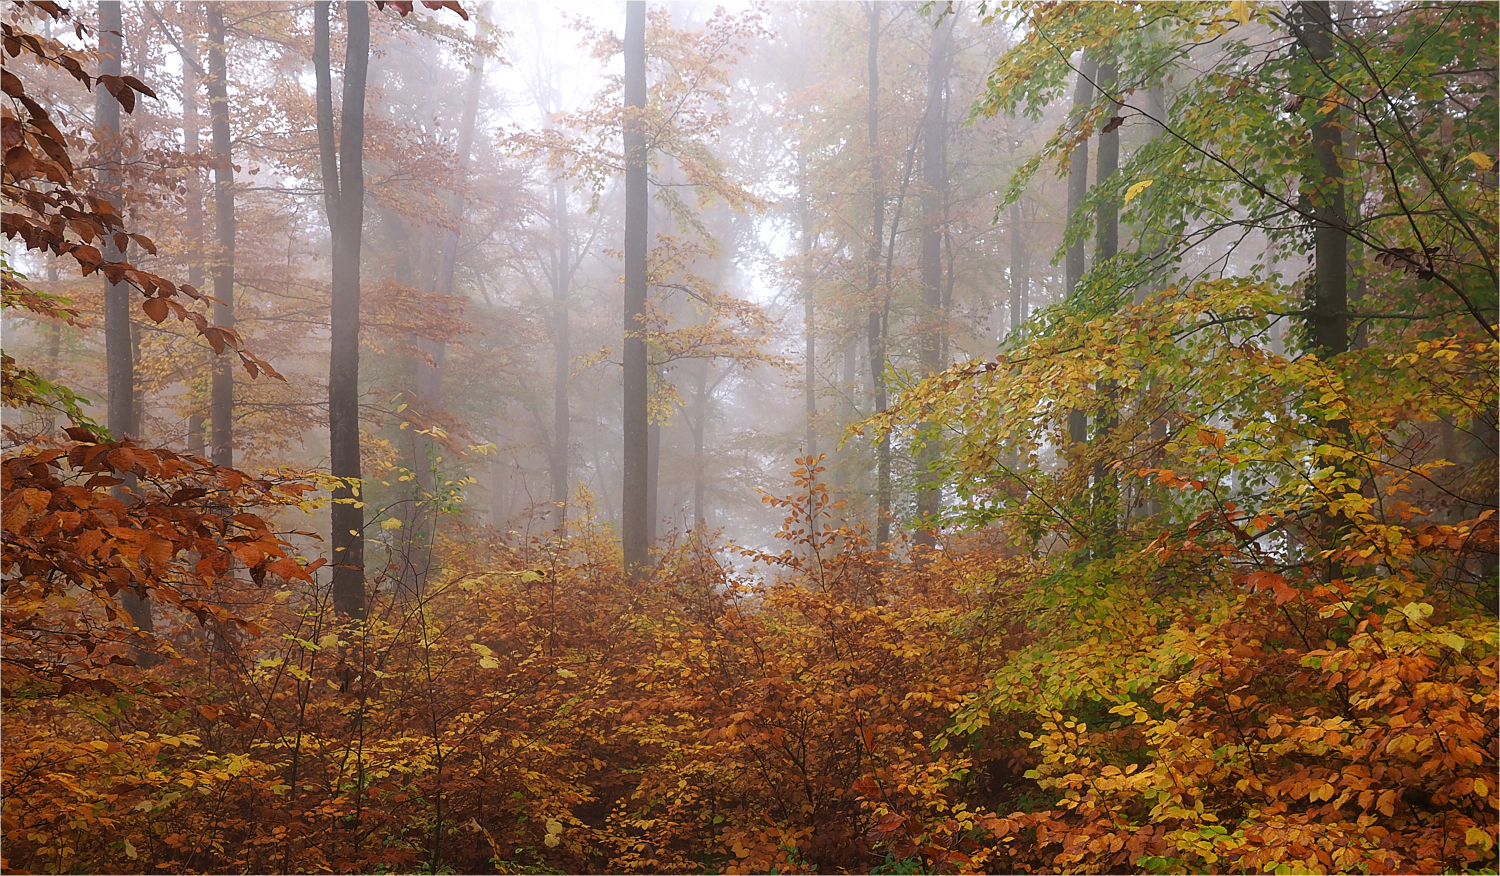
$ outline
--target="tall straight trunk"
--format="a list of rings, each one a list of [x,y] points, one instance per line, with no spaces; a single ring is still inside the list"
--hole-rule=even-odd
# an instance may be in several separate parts
[[[104,290],[106,360],[108,399],[105,423],[116,440],[137,437],[135,394],[135,352],[131,329],[131,287],[125,283],[109,283],[106,279]],[[96,88],[96,125],[104,148],[98,176],[101,192],[123,211],[121,107],[103,86]],[[121,3],[116,0],[102,0],[97,4],[101,75],[120,76],[124,49]],[[155,631],[149,598],[126,587],[121,592],[121,603],[138,629],[148,632]],[[106,261],[123,262],[126,257],[116,245],[112,234],[105,234],[101,253]],[[124,487],[118,493],[124,497]]]
[[[227,90],[226,33],[220,5],[210,3],[207,7],[209,38],[208,50],[209,76],[208,84],[214,169],[214,192],[216,243],[213,270],[214,319],[217,325],[232,328],[235,322],[234,291],[236,220],[233,188],[234,174],[232,159]],[[234,380],[232,356],[221,355],[215,358],[211,387],[210,415],[211,425],[211,458],[214,465],[233,466],[233,401]]]
[[[647,99],[645,44],[646,0],[627,0],[624,42],[624,107],[625,195],[623,353],[623,463],[621,520],[623,556],[627,574],[643,577],[648,567],[651,518],[648,509],[648,366],[644,319],[646,310],[647,286],[646,266],[648,209],[647,186],[647,158],[643,115]]]
[[[923,151],[922,229],[919,257],[919,270],[924,306],[922,321],[921,358],[924,376],[933,376],[940,370],[944,331],[942,251],[948,170],[946,150],[947,128],[946,84],[948,69],[948,50],[953,20],[950,16],[934,30],[929,54],[926,113],[924,118]],[[940,480],[933,471],[940,454],[939,434],[935,425],[924,424],[922,431],[923,445],[917,460],[919,486],[916,498],[916,512],[921,521],[934,521],[940,509]],[[929,522],[919,528],[915,540],[917,545],[932,548],[936,542],[936,530]]]
[[[1067,183],[1067,222],[1070,227],[1082,211],[1082,205],[1088,189],[1088,144],[1086,139],[1073,148]],[[1090,101],[1093,91],[1093,80],[1097,74],[1097,59],[1084,52],[1074,93],[1072,111],[1075,118],[1080,115]],[[1085,238],[1081,235],[1067,249],[1064,262],[1066,296],[1071,299],[1085,270]],[[1079,443],[1087,440],[1087,421],[1085,411],[1073,410],[1068,413],[1068,443]]]
[[[1314,292],[1310,318],[1310,335],[1316,352],[1325,358],[1348,350],[1348,241],[1343,174],[1339,159],[1342,148],[1342,112],[1335,108],[1327,112],[1314,112],[1310,126],[1311,144],[1316,169],[1305,183],[1310,192],[1314,217]],[[1303,0],[1298,8],[1302,41],[1313,63],[1325,71],[1333,61],[1333,21],[1330,3],[1325,0]]]
[[[661,452],[662,424],[652,420],[648,423],[647,436],[647,461],[646,528],[648,540],[654,542],[659,534],[660,517],[659,496],[659,479]]]
[[[706,360],[699,360],[695,365],[695,400],[696,417],[689,421],[694,444],[693,515],[694,529],[705,529],[709,528],[709,512],[706,506],[706,460],[704,455],[706,426],[708,418],[710,398],[707,380],[710,363]]]
[[[202,252],[204,248],[205,224],[201,176],[197,168],[189,170],[186,181],[185,216],[187,227],[187,243],[192,256],[187,265],[187,281],[196,289],[202,289],[204,274]],[[182,60],[182,93],[184,152],[196,158],[201,151],[200,130],[201,123],[198,98],[198,58],[185,55]],[[194,45],[189,36],[184,52]]]
[[[798,157],[798,175],[802,262],[801,281],[803,289],[805,363],[804,368],[805,424],[805,453],[807,458],[816,460],[818,456],[816,425],[817,415],[816,380],[816,355],[814,274],[812,265],[813,237],[811,194],[807,178],[805,153],[799,146]]]
[[[134,420],[134,362],[130,332],[131,310],[131,289],[127,283],[110,283],[105,280],[105,336],[108,397],[107,425],[116,440],[135,436],[137,426]],[[123,210],[121,112],[120,106],[108,89],[96,88],[96,124],[103,147],[103,158],[98,176],[101,192]],[[118,0],[99,0],[100,75],[120,76],[123,49],[121,4]],[[102,255],[106,261],[125,261],[125,255],[115,244],[114,235],[106,234],[103,239]]]
[[[874,413],[881,413],[887,408],[885,376],[886,359],[885,338],[885,297],[888,291],[881,288],[879,275],[886,206],[882,160],[879,139],[879,57],[881,5],[870,1],[866,6],[869,29],[867,56],[868,84],[867,122],[872,192],[872,232],[867,254],[867,285],[871,307],[867,319],[867,336],[869,347]],[[876,517],[876,549],[884,549],[890,541],[890,439],[887,433],[881,437],[877,446]]]
[[[1312,304],[1308,320],[1309,335],[1316,355],[1327,360],[1349,350],[1348,319],[1348,241],[1343,172],[1339,161],[1342,148],[1343,113],[1335,106],[1327,111],[1314,111],[1309,127],[1313,162],[1302,183],[1305,196],[1310,200],[1314,221],[1314,243]],[[1303,0],[1296,9],[1296,19],[1302,43],[1312,63],[1328,77],[1334,57],[1332,5],[1326,0]],[[1321,514],[1322,547],[1330,547],[1340,540],[1347,523],[1333,514]],[[1326,580],[1333,581],[1344,576],[1343,563],[1331,555],[1325,565]],[[1333,433],[1347,437],[1349,422],[1339,417],[1325,424]]]
[[[567,199],[567,182],[561,178],[554,181],[553,205],[557,238],[553,270],[554,286],[553,291],[554,403],[553,443],[550,472],[552,496],[559,528],[566,522],[569,493],[570,419],[569,384],[571,364],[569,313],[569,299],[572,271],[574,267]]]
[[[1009,331],[1013,333],[1027,320],[1029,307],[1029,254],[1023,222],[1021,206],[1019,200],[1009,206],[1010,280]]]
[[[366,610],[363,547],[363,510],[360,504],[359,408],[358,403],[359,353],[360,246],[363,221],[363,174],[364,96],[369,58],[369,8],[362,2],[346,2],[347,35],[341,120],[337,144],[334,129],[329,38],[330,3],[319,2],[314,5],[315,25],[314,63],[317,95],[317,122],[325,206],[332,240],[331,279],[331,346],[329,388],[329,418],[331,474],[341,482],[334,492],[331,520],[333,559],[333,601],[336,612],[353,619],[363,618]]]
[[[185,211],[187,247],[192,255],[187,266],[187,278],[189,285],[201,290],[204,282],[203,259],[205,223],[201,177],[196,167],[189,170],[185,183]],[[198,97],[198,75],[200,70],[197,57],[188,53],[194,44],[190,34],[185,45],[179,46],[182,57],[182,95],[184,152],[196,158],[201,150],[199,134],[200,120]],[[188,416],[185,445],[187,454],[202,457],[205,451],[203,430],[204,420],[202,413],[196,410]]]
[[[1101,553],[1111,553],[1118,528],[1118,476],[1101,461],[1096,462],[1093,474],[1094,487],[1095,519],[1099,521],[1102,538]],[[1118,206],[1112,196],[1106,194],[1100,201],[1097,214],[1095,264],[1103,264],[1118,254]],[[1116,129],[1099,135],[1096,183],[1104,192],[1119,168],[1119,133]],[[1118,76],[1117,62],[1112,49],[1108,49],[1099,66],[1098,87],[1107,99],[1112,96]],[[1095,441],[1105,440],[1115,429],[1117,422],[1112,412],[1095,413]],[[1114,383],[1106,381],[1099,387],[1106,399],[1114,396]]]

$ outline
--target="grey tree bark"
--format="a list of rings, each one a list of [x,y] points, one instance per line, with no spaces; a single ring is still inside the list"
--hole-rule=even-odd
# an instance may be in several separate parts
[[[126,283],[110,283],[106,278],[104,286],[104,311],[108,402],[106,410],[106,424],[115,440],[138,437],[135,397],[135,349],[131,335],[131,287]],[[98,176],[101,193],[116,204],[123,212],[121,106],[103,85],[96,87],[95,122],[104,151]],[[116,0],[102,0],[97,5],[101,75],[120,76],[124,48],[121,3]],[[120,592],[121,602],[137,628],[149,633],[154,631],[154,621],[149,598],[126,587]],[[105,261],[123,262],[126,256],[115,244],[113,235],[105,234],[101,250]],[[118,490],[119,497],[128,499],[123,490]]]
[[[197,169],[193,168],[188,172],[185,188],[185,214],[188,244],[192,254],[187,266],[187,278],[189,285],[201,290],[203,285],[203,259],[205,223],[201,177]],[[200,118],[198,98],[198,79],[200,68],[195,54],[189,54],[194,42],[189,34],[185,46],[178,46],[183,66],[181,91],[183,112],[184,152],[195,157],[200,153]],[[204,418],[201,412],[194,411],[188,418],[185,446],[189,455],[200,456],[204,454]]]
[[[330,3],[321,1],[314,5],[315,34],[314,63],[316,86],[318,135],[325,204],[332,240],[331,350],[329,380],[329,415],[331,474],[342,482],[334,491],[331,515],[332,585],[335,611],[352,619],[363,619],[366,609],[363,547],[363,510],[360,506],[359,357],[360,244],[363,221],[363,171],[364,97],[369,58],[369,8],[362,2],[346,2],[347,35],[340,128],[335,142],[329,39]]]
[[[934,29],[929,55],[926,110],[924,118],[923,149],[922,231],[919,258],[919,272],[923,297],[921,352],[922,370],[927,377],[941,370],[944,329],[942,244],[945,226],[947,175],[947,81],[953,17],[949,16]],[[916,499],[916,511],[920,521],[933,521],[939,512],[941,480],[933,471],[941,453],[937,426],[925,424],[921,429],[923,446],[917,460],[919,484]],[[915,538],[917,546],[932,548],[936,543],[936,529],[925,523],[918,528]]]
[[[879,60],[881,5],[870,1],[865,7],[869,25],[867,55],[868,85],[867,126],[872,186],[872,232],[867,254],[867,286],[871,301],[867,327],[874,413],[886,411],[888,403],[885,379],[886,355],[884,291],[881,287],[879,274],[886,207],[883,164],[879,139]],[[890,494],[891,458],[889,434],[881,436],[877,446],[876,499],[876,550],[883,549],[889,545],[891,517]]]
[[[570,413],[569,386],[571,365],[569,301],[573,271],[575,267],[568,210],[566,181],[560,178],[554,182],[553,199],[554,224],[557,241],[554,249],[553,286],[554,405],[553,442],[550,473],[552,496],[559,529],[566,523],[569,497]]]
[[[646,256],[648,211],[647,150],[643,120],[647,97],[645,45],[646,0],[627,0],[624,42],[624,144],[626,171],[624,254],[623,372],[623,478],[621,524],[624,561],[628,575],[643,576],[649,565],[649,533],[652,520],[648,510],[648,367],[644,320],[647,294]]]
[[[214,251],[213,272],[214,320],[217,325],[232,328],[235,322],[234,294],[236,221],[227,89],[226,34],[221,5],[210,4],[206,7],[208,26],[208,87],[214,169],[214,194],[216,245]],[[234,356],[221,354],[215,358],[211,384],[210,416],[211,426],[211,460],[215,465],[233,466]]]
[[[1073,147],[1067,183],[1067,219],[1069,226],[1078,216],[1088,189],[1088,144],[1086,140]],[[1084,53],[1073,97],[1072,112],[1075,117],[1081,113],[1091,100],[1098,67],[1097,59]],[[1064,262],[1066,295],[1071,298],[1086,268],[1084,238],[1081,236],[1067,248]],[[1068,413],[1067,430],[1069,443],[1079,443],[1087,440],[1087,419],[1084,410],[1073,410]]]
[[[1314,212],[1314,281],[1313,300],[1309,322],[1310,336],[1316,352],[1324,358],[1348,351],[1348,237],[1343,174],[1339,159],[1342,148],[1342,113],[1335,108],[1327,112],[1315,113],[1310,125],[1311,145],[1316,167],[1311,179],[1305,180]],[[1305,0],[1298,5],[1301,40],[1312,62],[1325,70],[1334,58],[1332,9],[1328,0]]]

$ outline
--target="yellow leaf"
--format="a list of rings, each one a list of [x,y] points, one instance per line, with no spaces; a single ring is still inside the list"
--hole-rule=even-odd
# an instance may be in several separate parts
[[[1436,640],[1461,653],[1467,641],[1461,636],[1452,632],[1445,632],[1435,636]]]
[[[560,839],[556,834],[548,833],[544,838],[544,844],[550,848],[556,848],[560,843]]]
[[[379,525],[384,530],[393,530],[400,529],[402,524],[398,518],[388,518]]]
[[[545,824],[545,829],[548,834],[560,834],[563,830],[563,825],[558,819],[548,819]]]
[[[1476,796],[1484,797],[1488,795],[1489,791],[1487,784],[1480,778],[1475,778],[1473,781],[1473,791]]]
[[[1476,151],[1468,154],[1465,158],[1471,161],[1482,171],[1489,171],[1494,165],[1494,161],[1483,153]]]
[[[1434,610],[1432,605],[1426,603],[1414,602],[1403,606],[1400,610],[1410,621],[1423,621],[1432,614]]]
[[[1136,197],[1153,184],[1154,180],[1147,179],[1137,182],[1128,188],[1125,194],[1124,203],[1127,204]]]
[[[127,839],[124,842],[124,850],[128,858],[134,860],[138,859],[139,855],[138,851],[134,845]]]
[[[1249,25],[1251,14],[1249,3],[1245,0],[1233,0],[1230,4],[1231,11],[1234,16],[1241,26]]]

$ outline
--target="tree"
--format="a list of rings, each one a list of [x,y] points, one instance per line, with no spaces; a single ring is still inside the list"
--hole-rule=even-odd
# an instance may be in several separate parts
[[[625,223],[624,258],[625,262],[623,342],[623,436],[622,539],[626,568],[642,575],[649,563],[650,530],[653,524],[648,511],[648,378],[646,340],[647,254],[647,154],[644,119],[647,97],[645,36],[646,12],[644,0],[629,0],[626,11],[624,101]]]
[[[347,28],[340,129],[335,140],[329,41],[329,1],[316,3],[314,64],[317,90],[317,123],[325,208],[332,237],[332,337],[329,378],[330,472],[340,482],[334,491],[331,515],[331,547],[334,555],[333,588],[336,609],[348,618],[363,618],[365,609],[363,533],[364,517],[360,497],[359,347],[360,249],[363,215],[364,90],[369,58],[369,11],[363,3],[345,3]]]
[[[234,324],[235,245],[236,227],[233,160],[231,152],[227,82],[226,45],[227,38],[221,6],[211,5],[207,7],[209,48],[208,53],[209,75],[208,90],[214,164],[214,192],[216,244],[213,265],[214,317],[216,324],[232,328]],[[233,466],[234,379],[230,362],[218,359],[212,377],[210,411],[212,460],[217,466]]]
[[[927,103],[923,127],[923,150],[922,233],[919,260],[919,269],[923,296],[921,362],[924,376],[933,376],[942,369],[946,315],[943,299],[942,243],[946,233],[947,159],[947,81],[954,17],[946,17],[934,26],[928,63]],[[939,453],[938,434],[935,429],[925,429],[917,462],[919,481],[916,510],[920,526],[915,543],[931,548],[937,542],[933,525],[940,508],[940,476],[934,471]]]
[[[880,68],[881,4],[869,2],[864,6],[868,23],[867,56],[867,131],[870,167],[872,220],[866,256],[866,290],[869,300],[866,335],[873,394],[872,404],[875,415],[884,412],[888,402],[886,390],[886,325],[889,309],[889,288],[880,284],[881,258],[887,202],[880,136]],[[881,435],[876,442],[876,547],[883,548],[889,544],[891,517],[891,451],[889,435]]]
[[[1344,125],[1341,111],[1336,105],[1331,110],[1314,114],[1309,129],[1315,172],[1309,174],[1308,196],[1314,221],[1314,289],[1309,317],[1310,334],[1320,355],[1327,357],[1344,352],[1348,346],[1347,216],[1341,159]],[[1319,71],[1331,70],[1334,60],[1334,26],[1331,3],[1321,2],[1302,2],[1296,8],[1296,35],[1302,49]]]

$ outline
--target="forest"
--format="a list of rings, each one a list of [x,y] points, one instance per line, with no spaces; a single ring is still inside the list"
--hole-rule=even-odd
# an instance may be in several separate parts
[[[651,2],[14,0],[3,18],[3,599],[0,603],[0,871],[31,873],[1495,873],[1500,865],[1500,592],[1497,587],[1500,91],[1494,2],[1336,0],[1195,2]]]

